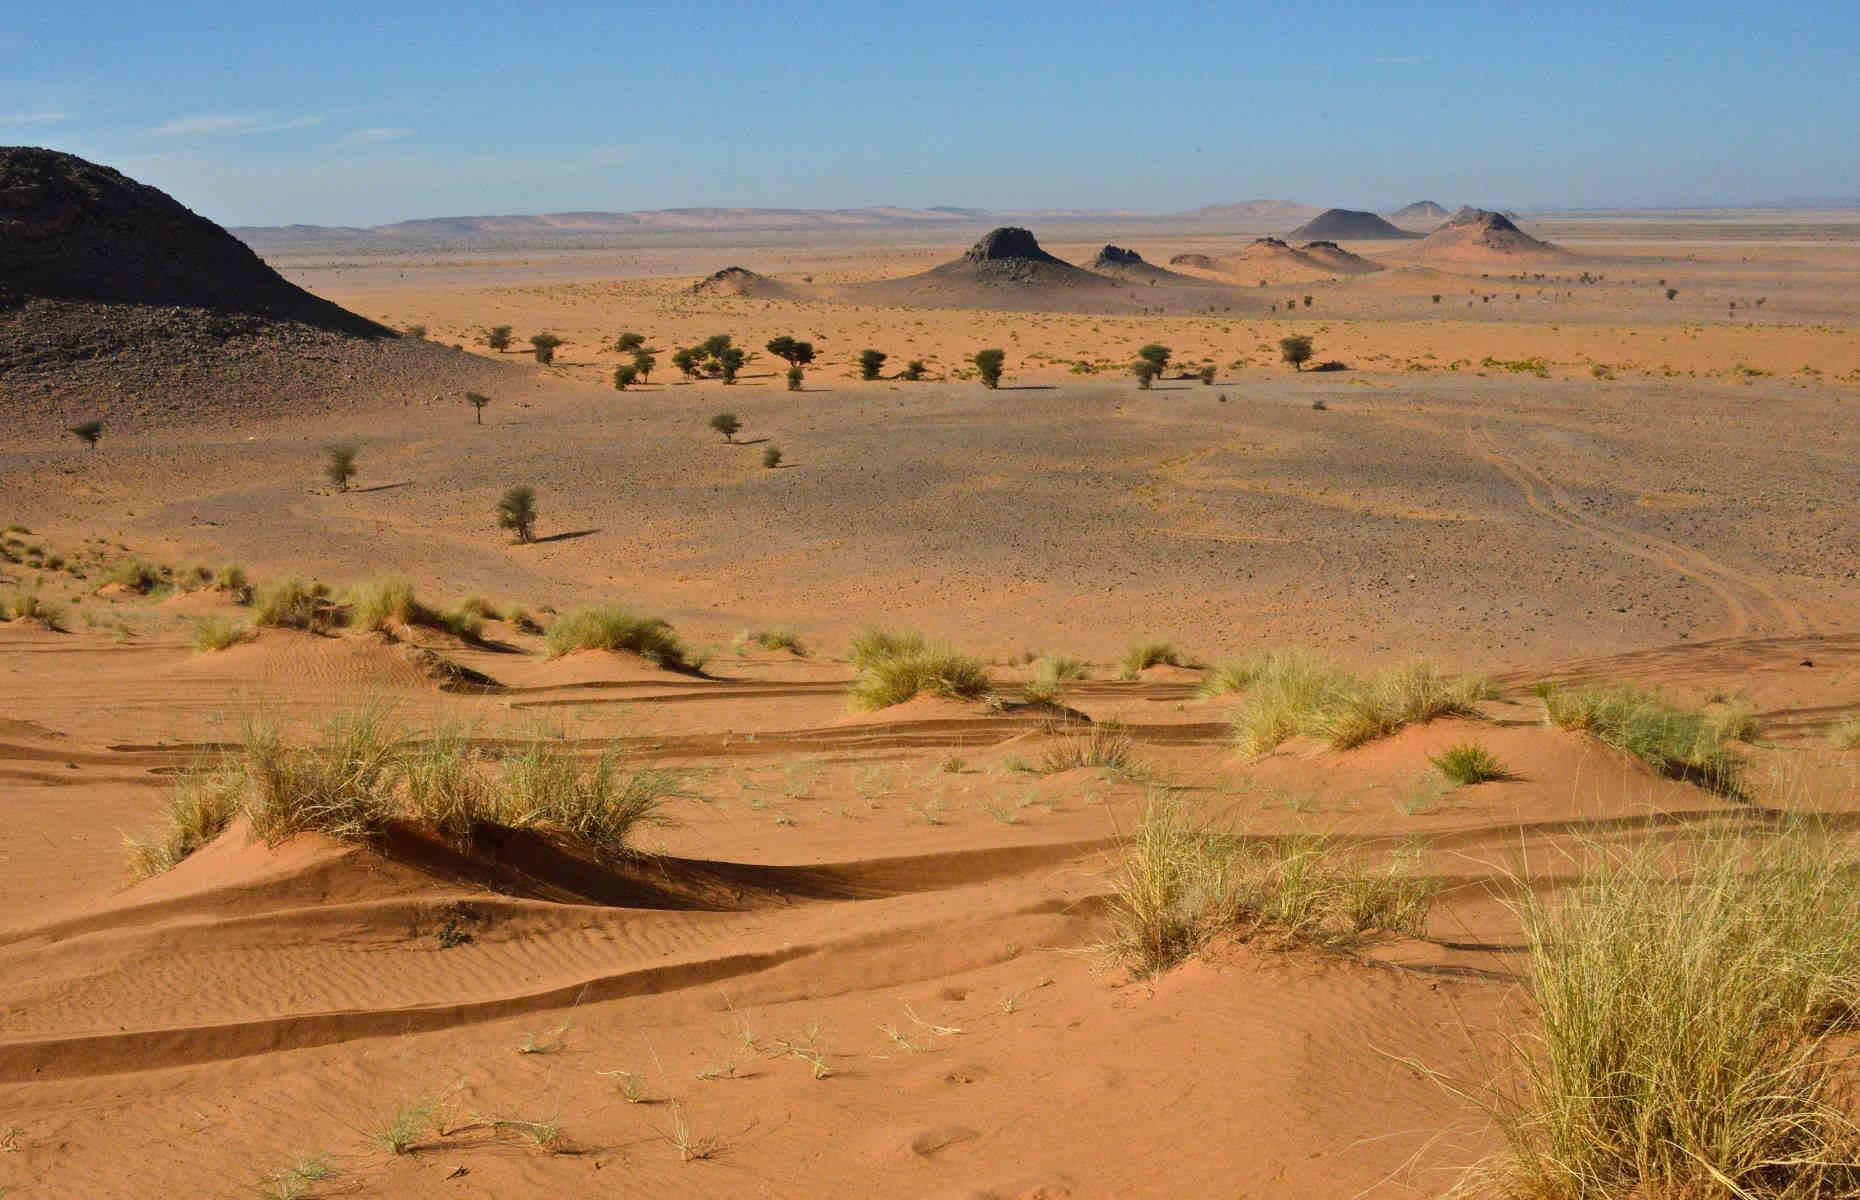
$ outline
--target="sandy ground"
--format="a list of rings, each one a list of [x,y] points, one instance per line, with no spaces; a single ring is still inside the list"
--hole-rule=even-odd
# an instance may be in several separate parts
[[[1581,250],[1600,283],[1400,275],[1238,291],[1233,317],[899,309],[683,296],[679,289],[726,262],[819,285],[902,275],[951,257],[951,247],[782,246],[783,262],[700,246],[629,270],[613,255],[287,265],[293,278],[372,317],[420,322],[449,342],[497,320],[567,335],[557,369],[510,364],[480,427],[458,396],[303,417],[116,431],[95,451],[48,440],[0,447],[0,520],[67,570],[4,563],[5,580],[66,606],[65,631],[0,623],[0,948],[0,1192],[14,1197],[243,1196],[301,1156],[327,1156],[336,1174],[304,1195],[514,1197],[569,1194],[1436,1197],[1495,1143],[1481,1114],[1410,1066],[1483,1081],[1520,1018],[1521,953],[1499,897],[1518,869],[1550,873],[1575,836],[1689,835],[1738,826],[1751,812],[1542,724],[1535,679],[1628,679],[1691,701],[1747,699],[1768,732],[1749,756],[1761,805],[1860,808],[1860,757],[1826,748],[1826,727],[1860,705],[1852,243],[1819,226],[1651,227],[1612,217],[1531,229]],[[168,778],[258,710],[303,727],[373,697],[417,729],[456,719],[487,739],[547,736],[679,771],[687,791],[635,870],[607,877],[554,867],[502,888],[408,844],[365,851],[303,838],[272,851],[232,833],[166,876],[129,886],[119,840],[149,826]],[[1407,846],[1450,885],[1424,939],[1377,939],[1348,954],[1228,944],[1156,981],[1134,982],[1097,957],[1114,846],[1159,784],[1251,834],[1330,831],[1367,855]],[[444,692],[393,642],[278,632],[216,654],[186,647],[194,623],[234,607],[208,594],[145,598],[97,588],[109,563],[133,556],[343,582],[394,571],[439,603],[472,592],[537,608],[625,598],[715,650],[702,679],[597,654],[547,662],[534,635],[496,623],[480,648],[429,635],[433,648],[497,681],[488,693]],[[1195,699],[1193,670],[1115,682],[1110,662],[1131,639],[1158,633],[1206,659],[1300,643],[1360,666],[1418,655],[1493,674],[1503,689],[1478,723],[1441,722],[1344,754],[1298,743],[1257,762],[1233,754],[1222,702]],[[1029,649],[1081,655],[1097,665],[1065,703],[1128,726],[1146,766],[1140,778],[1025,771],[1056,736],[1044,719],[931,703],[857,719],[846,711],[844,640],[867,623],[917,626],[988,658],[1006,687]],[[824,360],[792,394],[758,361],[738,385],[673,382],[669,348],[723,330],[752,347],[781,332],[816,340]],[[847,379],[864,344],[948,366],[980,344],[1010,345],[1008,387]],[[1121,363],[1149,339],[1220,367],[1215,385],[1073,373],[1073,361]],[[1428,756],[1472,735],[1515,767],[1516,779],[1454,791],[1434,785]],[[601,341],[630,328],[666,351],[650,386],[615,393]],[[538,488],[544,541],[513,547],[490,527],[496,493],[518,481]],[[401,1157],[368,1141],[395,1106],[437,1099],[441,1115]],[[1280,330],[1300,330],[1349,371],[1299,375],[1274,362]],[[321,445],[357,440],[363,474],[346,494],[320,481]],[[736,632],[783,624],[800,631],[809,655],[731,649]],[[1236,248],[1214,236],[1140,249],[1149,261]],[[704,425],[725,406],[745,421],[734,446]],[[555,1153],[529,1144],[538,1123],[560,1126]],[[1544,374],[1481,364],[1544,357]],[[679,1129],[715,1152],[687,1162]]]

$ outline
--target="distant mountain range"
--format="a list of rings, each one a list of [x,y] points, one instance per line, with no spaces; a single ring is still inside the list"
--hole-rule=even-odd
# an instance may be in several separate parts
[[[916,208],[885,206],[838,209],[689,208],[622,212],[569,212],[526,215],[485,215],[417,219],[370,227],[301,225],[234,227],[229,231],[259,251],[426,248],[442,245],[501,245],[560,246],[595,245],[660,234],[759,233],[859,230],[959,229],[978,226],[1131,223],[1230,225],[1242,231],[1274,230],[1304,221],[1320,210],[1314,206],[1282,201],[1261,200],[1174,212],[1123,210],[990,210],[950,206]]]

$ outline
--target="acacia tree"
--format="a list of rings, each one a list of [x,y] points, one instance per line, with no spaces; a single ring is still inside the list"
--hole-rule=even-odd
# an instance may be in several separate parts
[[[715,356],[716,373],[726,385],[734,384],[739,370],[747,359],[745,352],[740,348],[733,346],[725,346]]]
[[[622,332],[616,339],[614,345],[615,351],[622,354],[632,353],[641,350],[646,342],[643,335],[632,332]]]
[[[345,492],[349,489],[349,482],[357,473],[356,459],[358,447],[351,443],[330,444],[324,448],[327,459],[324,470],[326,476],[340,491]]]
[[[700,351],[696,348],[679,348],[673,354],[671,360],[674,366],[688,378],[698,378],[701,373]]]
[[[815,351],[811,343],[797,340],[790,336],[784,335],[771,339],[764,347],[770,354],[786,361],[793,367],[804,367],[814,361]]]
[[[88,448],[93,450],[100,439],[104,426],[102,420],[88,420],[70,428],[69,432],[86,444]]]
[[[650,374],[656,365],[656,356],[640,348],[635,352],[632,366],[641,383],[648,382]]]
[[[859,362],[862,379],[868,381],[877,379],[888,356],[885,352],[874,349],[866,349],[860,353]]]
[[[970,361],[977,369],[984,387],[992,390],[998,387],[1002,376],[1006,352],[996,347],[975,352]]]
[[[505,351],[509,348],[512,338],[512,326],[504,324],[491,327],[485,331],[484,340],[488,348],[500,353]]]
[[[1156,367],[1151,377],[1160,376],[1165,371],[1169,363],[1172,353],[1169,347],[1156,343],[1151,343],[1140,348],[1138,352],[1138,360],[1151,363]]]
[[[529,340],[534,352],[536,362],[545,365],[552,363],[555,349],[563,343],[563,339],[553,333],[545,331],[532,336]]]
[[[1302,364],[1311,358],[1313,352],[1312,339],[1305,335],[1291,335],[1281,339],[1279,344],[1283,361],[1292,364],[1296,370],[1302,370]]]
[[[495,510],[498,527],[514,532],[519,542],[527,543],[533,540],[536,514],[534,489],[526,485],[517,485],[507,489],[499,499]]]
[[[1143,390],[1150,389],[1153,379],[1160,373],[1160,369],[1154,361],[1146,358],[1139,358],[1132,363],[1132,372],[1136,376],[1139,388]]]
[[[623,363],[615,368],[613,376],[614,387],[618,390],[624,391],[637,380],[638,374],[636,367]]]
[[[709,426],[714,430],[722,434],[726,443],[733,443],[734,435],[741,427],[741,422],[733,412],[727,411],[715,413],[709,420]]]
[[[465,397],[467,401],[474,409],[477,424],[482,425],[482,410],[491,402],[489,397],[479,393],[468,391]]]

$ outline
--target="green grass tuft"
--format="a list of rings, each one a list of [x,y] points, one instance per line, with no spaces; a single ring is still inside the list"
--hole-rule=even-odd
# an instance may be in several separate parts
[[[547,654],[551,658],[577,651],[594,649],[632,652],[661,667],[669,669],[692,668],[686,652],[670,624],[656,617],[643,617],[619,606],[603,606],[574,611],[557,617],[549,626],[545,635]]]
[[[1127,650],[1120,663],[1120,677],[1126,680],[1136,679],[1141,671],[1147,668],[1160,665],[1183,667],[1193,667],[1198,665],[1192,658],[1179,651],[1173,644],[1166,641],[1152,640],[1133,643]]]
[[[982,699],[992,694],[993,684],[983,663],[948,648],[929,645],[921,634],[866,631],[855,639],[852,657],[860,669],[848,693],[854,708],[874,710],[902,703],[922,693],[961,699]]]
[[[1501,761],[1483,746],[1475,742],[1466,742],[1451,747],[1430,760],[1446,778],[1459,785],[1470,785],[1508,778],[1509,773]]]
[[[1477,716],[1476,702],[1491,695],[1482,679],[1447,677],[1427,663],[1391,668],[1363,678],[1339,671],[1308,655],[1294,652],[1264,655],[1240,668],[1250,673],[1245,696],[1232,717],[1237,742],[1246,753],[1264,754],[1295,735],[1319,738],[1334,749],[1348,749],[1391,734],[1404,727],[1450,716]]]
[[[1742,726],[1741,722],[1728,722],[1703,712],[1681,708],[1650,692],[1624,685],[1574,690],[1550,689],[1543,695],[1548,723],[1561,728],[1586,732],[1638,758],[1665,776],[1688,780],[1720,794],[1735,795],[1740,793],[1744,763],[1727,744]]]
[[[198,652],[209,652],[224,650],[240,643],[253,635],[250,627],[217,615],[211,615],[199,621],[189,635],[189,645]]]
[[[295,579],[270,584],[258,590],[252,602],[253,622],[257,627],[296,629],[319,633],[326,632],[340,623],[340,614],[325,596]]]

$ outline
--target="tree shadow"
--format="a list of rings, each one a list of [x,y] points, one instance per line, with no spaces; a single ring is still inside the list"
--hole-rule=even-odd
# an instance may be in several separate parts
[[[750,446],[764,444],[772,440],[768,437],[753,439],[735,439],[725,444],[737,446]]]
[[[1003,391],[1055,390],[1054,385],[1002,385],[992,390]]]
[[[531,539],[531,544],[541,544],[581,538],[601,532],[599,527],[573,531],[569,531]]]
[[[374,485],[366,487],[358,487],[349,489],[354,494],[360,494],[399,489],[411,486],[411,480]]]

